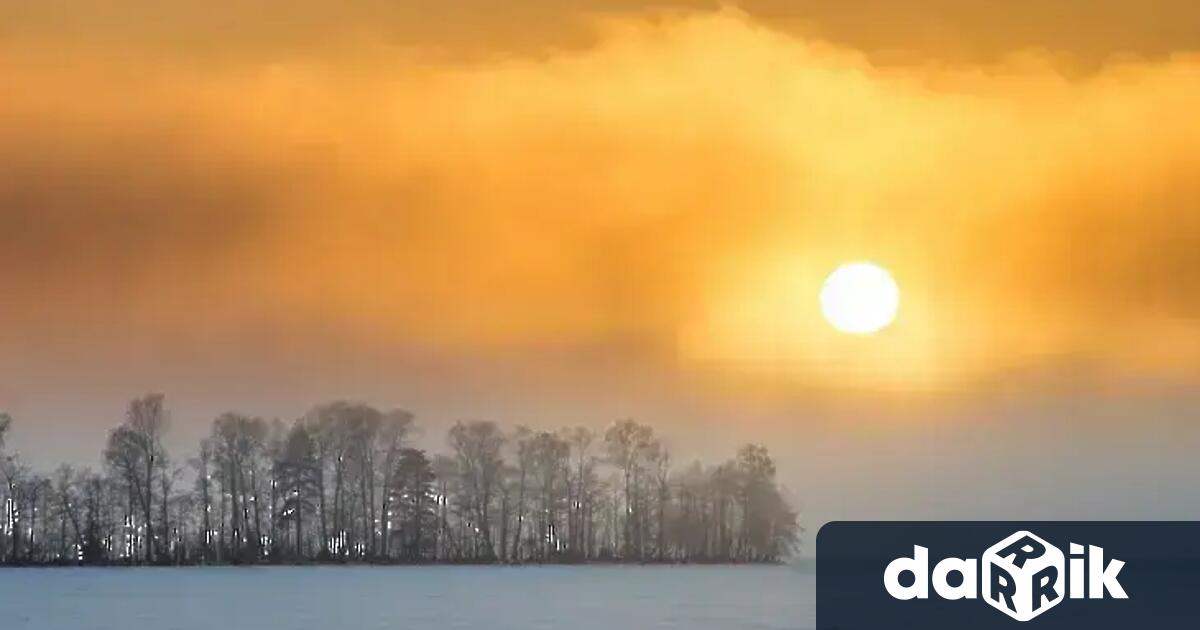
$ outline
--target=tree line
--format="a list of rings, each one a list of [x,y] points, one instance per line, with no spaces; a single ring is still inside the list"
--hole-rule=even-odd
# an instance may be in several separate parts
[[[0,412],[0,502],[4,507],[0,537],[0,562],[8,564],[211,564],[337,562],[422,563],[631,562],[775,562],[787,556],[798,543],[801,527],[775,479],[776,466],[764,446],[745,445],[726,463],[676,466],[669,450],[651,427],[623,419],[601,432],[582,427],[545,432],[517,426],[509,431],[490,421],[460,421],[447,430],[445,452],[432,454],[411,445],[415,418],[408,412],[343,401],[322,404],[290,423],[227,412],[218,417],[194,454],[184,460],[162,446],[169,419],[163,395],[151,394],[132,400],[123,421],[108,432],[99,470],[63,464],[50,474],[38,474],[3,447],[13,419]]]

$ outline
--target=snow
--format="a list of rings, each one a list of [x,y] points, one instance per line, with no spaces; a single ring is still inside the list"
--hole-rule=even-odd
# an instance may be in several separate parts
[[[66,630],[256,630],[455,629],[459,628],[604,630],[681,629],[693,630],[782,629],[811,628],[814,624],[814,576],[786,566],[657,566],[435,567],[340,567],[0,569],[0,627],[7,629]]]

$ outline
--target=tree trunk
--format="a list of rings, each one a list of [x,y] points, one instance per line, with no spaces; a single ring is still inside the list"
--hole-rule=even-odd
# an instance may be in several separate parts
[[[525,465],[522,463],[520,472],[517,508],[516,531],[513,539],[512,552],[514,559],[518,562],[522,560],[522,551],[521,540],[523,529],[525,497],[526,491],[526,481],[527,473]]]
[[[318,506],[320,533],[321,539],[318,546],[321,554],[324,555],[328,553],[328,534],[325,502],[326,494],[326,490],[324,481],[325,477],[324,473],[325,471],[324,458],[322,458],[318,465],[317,474],[317,481],[319,497],[318,500]]]
[[[152,501],[153,471],[154,461],[153,448],[147,458],[145,494],[144,509],[147,544],[145,550],[145,559],[147,563],[151,563],[156,554],[155,549],[155,543],[154,530],[152,522]]]

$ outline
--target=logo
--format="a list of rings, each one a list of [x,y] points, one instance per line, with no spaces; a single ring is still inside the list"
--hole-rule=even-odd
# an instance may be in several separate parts
[[[1118,578],[1125,563],[1116,559],[1106,559],[1104,549],[1098,546],[1069,543],[1068,554],[1030,531],[1017,531],[984,550],[981,559],[949,557],[943,558],[930,569],[929,548],[914,544],[912,556],[896,558],[887,565],[882,579],[888,595],[898,600],[929,599],[931,585],[934,595],[944,600],[983,599],[987,604],[1020,622],[1030,621],[1061,603],[1065,599],[1129,599]]]
[[[879,629],[962,630],[1129,630],[1136,627],[1169,630],[1197,628],[1197,595],[1200,591],[1200,522],[1169,521],[837,521],[823,524],[816,537],[816,630]]]

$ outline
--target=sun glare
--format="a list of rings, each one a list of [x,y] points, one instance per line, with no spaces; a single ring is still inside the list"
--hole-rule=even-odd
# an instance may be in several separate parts
[[[899,289],[888,270],[869,262],[857,262],[843,265],[834,270],[825,281],[820,294],[821,310],[826,320],[840,332],[859,335],[867,335],[877,332],[892,323],[896,316],[899,305]]]

